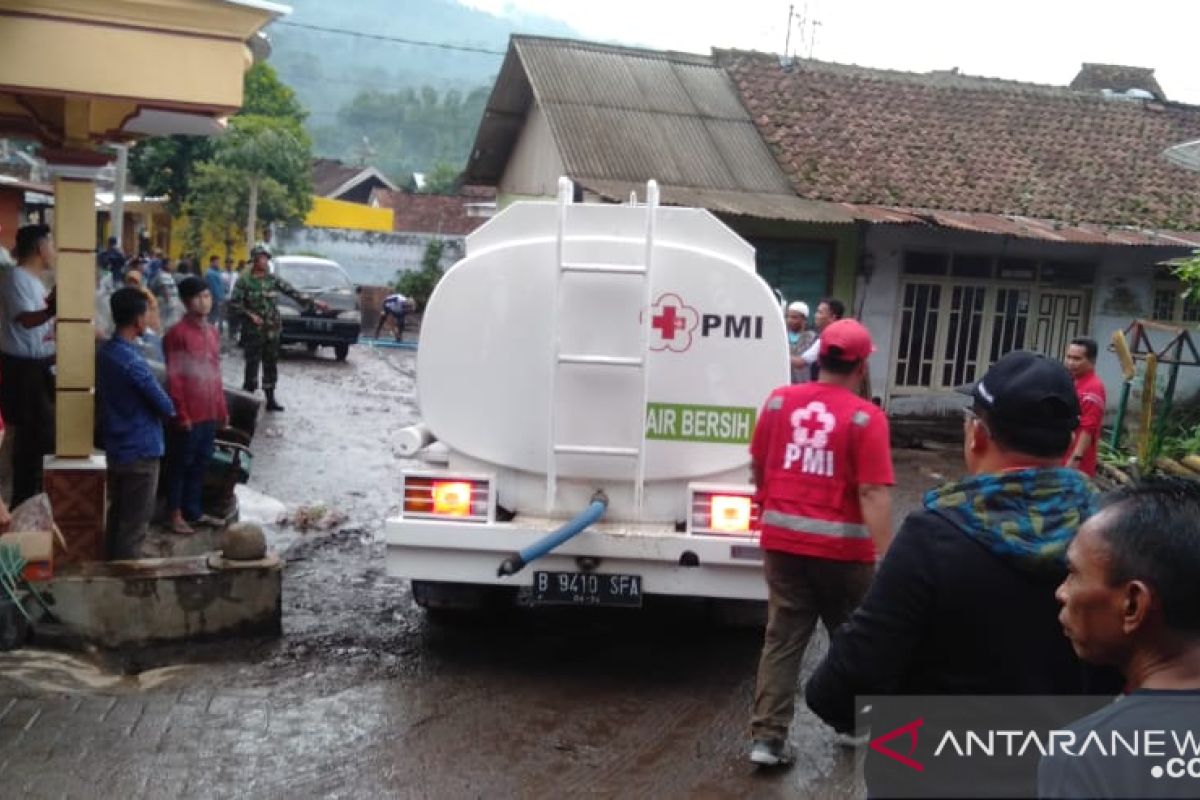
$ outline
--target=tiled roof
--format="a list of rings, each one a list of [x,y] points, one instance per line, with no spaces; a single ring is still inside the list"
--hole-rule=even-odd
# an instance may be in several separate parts
[[[1084,63],[1080,72],[1072,81],[1068,88],[1077,91],[1103,92],[1105,90],[1122,93],[1135,89],[1147,92],[1160,100],[1166,100],[1165,94],[1155,78],[1153,69],[1118,65]]]
[[[320,196],[327,196],[332,192],[357,175],[362,171],[362,167],[348,165],[336,160],[330,159],[318,158],[313,160],[312,169],[312,178],[314,193]]]
[[[466,236],[488,221],[486,216],[468,216],[467,206],[491,203],[495,201],[477,193],[472,196],[454,195],[456,196],[420,194],[382,189],[375,189],[370,197],[373,205],[394,210],[394,231],[408,233],[423,233],[456,236]]]
[[[726,68],[753,119],[797,193],[804,198],[840,202],[1015,215],[1057,220],[1174,229],[1200,229],[1200,176],[1167,163],[1160,154],[1168,146],[1200,136],[1200,107],[1164,102],[1110,98],[1069,89],[970,77],[952,73],[910,74],[798,60],[786,68],[775,55],[717,50],[714,57]]]
[[[354,202],[367,203],[373,188],[396,190],[398,187],[374,167],[348,165],[333,159],[316,158],[312,163],[312,178],[315,195]]]

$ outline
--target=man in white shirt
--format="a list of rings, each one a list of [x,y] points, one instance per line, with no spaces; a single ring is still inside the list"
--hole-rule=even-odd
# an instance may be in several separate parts
[[[56,292],[47,292],[44,279],[55,266],[56,254],[49,227],[44,225],[26,225],[17,232],[15,252],[16,266],[0,273],[0,407],[7,425],[13,427],[13,507],[41,491],[43,455],[52,451],[54,440],[54,384]]]
[[[808,349],[799,356],[799,360],[808,365],[811,371],[811,380],[816,381],[819,369],[818,360],[820,344],[820,332],[831,323],[842,319],[845,314],[845,305],[839,300],[832,298],[826,298],[819,303],[814,320],[815,326],[818,332],[818,338],[812,342]],[[798,366],[794,359],[793,364],[794,370]]]

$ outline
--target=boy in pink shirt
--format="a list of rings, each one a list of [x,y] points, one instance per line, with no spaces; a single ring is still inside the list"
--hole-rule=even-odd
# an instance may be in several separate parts
[[[213,453],[216,430],[228,423],[228,415],[220,369],[220,349],[218,333],[208,320],[213,301],[210,291],[201,279],[190,275],[179,283],[178,292],[186,310],[185,317],[168,331],[163,341],[167,375],[167,391],[177,410],[171,434],[171,457],[168,468],[168,503],[172,531],[181,534],[193,534],[192,524],[221,525],[221,521],[202,514],[201,495],[206,467]]]

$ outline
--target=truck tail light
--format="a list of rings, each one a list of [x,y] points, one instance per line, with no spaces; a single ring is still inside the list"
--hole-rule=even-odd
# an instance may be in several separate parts
[[[730,495],[713,495],[710,500],[710,512],[711,526],[714,530],[731,533],[743,533],[749,531],[752,514],[752,499],[746,496]]]
[[[434,481],[432,485],[433,508],[434,514],[462,517],[470,516],[472,503],[472,483],[463,481]]]
[[[713,486],[694,485],[690,487],[690,516],[688,529],[690,533],[715,534],[752,535],[759,527],[760,509],[753,499],[753,487]]]
[[[492,499],[490,481],[485,478],[464,478],[456,476],[404,475],[402,516],[409,518],[441,519],[474,522],[488,522],[491,518]]]

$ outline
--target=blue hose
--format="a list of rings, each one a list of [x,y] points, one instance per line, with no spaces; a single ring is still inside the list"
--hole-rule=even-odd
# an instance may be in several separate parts
[[[514,575],[531,562],[545,555],[580,533],[600,519],[606,511],[609,498],[602,492],[597,492],[588,507],[574,518],[553,532],[506,559],[498,568],[497,575],[501,577]]]

